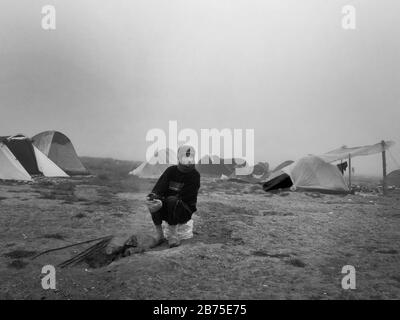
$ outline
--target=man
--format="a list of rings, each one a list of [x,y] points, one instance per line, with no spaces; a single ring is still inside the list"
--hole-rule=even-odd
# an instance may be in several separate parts
[[[152,216],[152,219],[156,229],[156,240],[153,247],[157,246],[166,241],[162,229],[162,221],[168,222],[171,232],[168,242],[170,247],[175,247],[180,245],[180,239],[178,238],[177,229],[179,224],[184,224],[189,221],[196,210],[197,197],[200,186],[200,174],[195,168],[195,162],[194,158],[195,152],[192,146],[181,146],[178,150],[178,165],[171,166],[166,169],[157,182],[152,191],[147,197],[147,204]]]

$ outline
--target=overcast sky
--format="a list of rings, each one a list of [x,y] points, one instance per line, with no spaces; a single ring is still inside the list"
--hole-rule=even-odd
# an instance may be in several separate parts
[[[376,143],[383,139],[394,140],[398,145],[392,150],[400,163],[400,18],[400,2],[396,0],[329,1],[313,0],[112,0],[60,0],[56,1],[2,0],[0,6],[0,135],[23,133],[29,136],[50,129],[62,131],[70,137],[80,155],[97,156],[134,160],[144,159],[146,150],[150,143],[145,140],[147,131],[153,128],[168,129],[168,120],[177,120],[179,129],[224,128],[255,129],[256,160],[269,161],[272,165],[288,159],[295,159],[311,153],[319,154],[344,145],[353,146]],[[57,30],[45,32],[41,27],[41,7],[47,4],[55,5]],[[357,29],[349,31],[341,28],[342,6],[352,4],[357,10]],[[355,161],[356,172],[381,173],[379,156]]]

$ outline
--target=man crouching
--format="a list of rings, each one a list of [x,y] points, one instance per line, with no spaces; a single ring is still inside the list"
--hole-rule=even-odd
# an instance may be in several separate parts
[[[175,247],[180,245],[180,240],[177,233],[178,225],[187,223],[191,218],[193,213],[197,210],[196,206],[198,191],[200,187],[200,174],[195,168],[195,159],[194,161],[195,150],[190,146],[181,146],[178,150],[178,165],[174,165],[167,168],[158,180],[152,191],[147,197],[147,204],[152,216],[153,221],[156,229],[156,241],[152,247],[158,246],[166,241],[163,232],[162,225],[162,221],[168,222],[171,232],[168,242],[170,247]]]

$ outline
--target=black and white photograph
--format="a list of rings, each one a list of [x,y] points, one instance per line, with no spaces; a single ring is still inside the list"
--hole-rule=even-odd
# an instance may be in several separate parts
[[[249,301],[280,300],[399,300],[400,292],[400,2],[396,0],[75,0],[0,0],[0,300],[152,300],[147,316],[177,318],[222,315],[228,318],[246,316],[252,312]]]

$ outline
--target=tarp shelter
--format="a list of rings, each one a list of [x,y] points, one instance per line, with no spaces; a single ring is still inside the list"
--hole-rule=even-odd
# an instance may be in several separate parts
[[[337,167],[328,163],[316,156],[307,156],[297,161],[293,164],[273,174],[263,185],[263,190],[268,191],[292,187],[293,190],[304,190],[328,192],[345,193],[349,191],[345,181],[341,173]]]
[[[28,181],[32,180],[31,175],[40,175],[42,174],[47,177],[68,177],[68,175],[46,156],[33,145],[30,139],[23,135],[14,135],[16,136],[2,137],[0,139],[0,145],[1,149],[0,160],[1,165],[0,170],[0,179],[10,180],[19,180]]]
[[[79,158],[72,143],[69,138],[62,133],[57,131],[46,131],[36,135],[32,138],[33,144],[45,155],[50,159],[59,167],[69,175],[84,175],[89,174],[88,170],[84,167]]]
[[[157,151],[149,161],[145,161],[136,168],[129,173],[129,174],[137,176],[141,178],[157,178],[161,176],[161,175],[169,166],[177,164],[177,156],[175,152],[169,149],[162,149],[164,150]]]
[[[392,147],[395,143],[392,141],[384,141],[384,143],[381,142],[373,145],[369,145],[356,147],[350,147],[343,146],[337,149],[331,151],[319,156],[322,159],[327,162],[332,162],[349,158],[349,156],[352,158],[359,156],[364,156],[376,154],[381,153],[387,150]]]
[[[349,148],[345,146],[331,151],[324,154],[319,157],[327,162],[332,162],[345,159],[348,159],[349,173],[349,185],[351,188],[351,177],[352,167],[351,162],[354,157],[362,156],[366,156],[375,154],[382,153],[382,161],[383,183],[383,192],[385,195],[386,191],[386,151],[396,143],[392,141],[383,141],[382,141],[373,145],[369,145]]]

